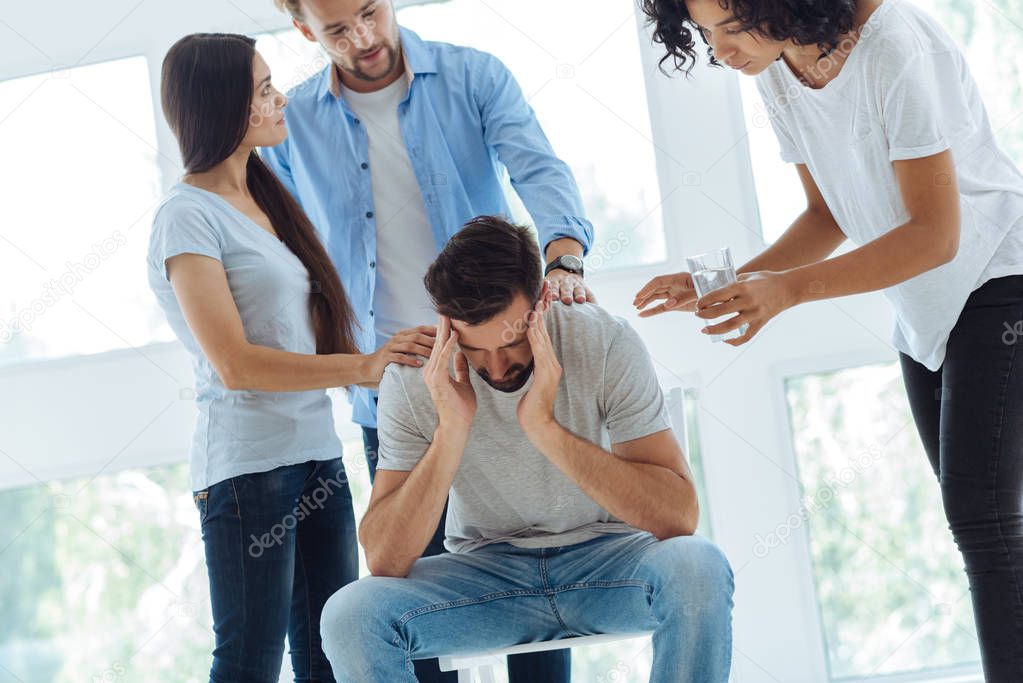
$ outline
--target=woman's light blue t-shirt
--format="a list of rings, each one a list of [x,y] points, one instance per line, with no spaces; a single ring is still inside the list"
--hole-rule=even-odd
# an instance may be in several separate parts
[[[316,353],[316,341],[308,300],[310,292],[309,274],[300,259],[280,240],[247,217],[219,195],[179,182],[161,202],[154,216],[147,261],[149,283],[174,332],[192,356],[198,414],[190,455],[193,490],[198,491],[235,476],[269,471],[277,467],[341,457],[341,445],[334,428],[331,401],[324,390],[290,392],[227,390],[187,325],[166,273],[166,259],[182,253],[200,254],[221,261],[248,340],[252,344],[303,354]]]

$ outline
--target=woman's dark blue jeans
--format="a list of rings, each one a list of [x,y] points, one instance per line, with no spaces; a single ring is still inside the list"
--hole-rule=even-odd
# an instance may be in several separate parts
[[[940,486],[945,514],[964,561],[970,588],[986,680],[995,683],[1023,681],[1023,274],[990,280],[971,294],[949,339],[944,363],[935,373],[903,354],[900,361],[915,423]]]
[[[510,683],[568,683],[570,679],[571,662],[570,649],[558,650],[509,656],[507,660]],[[420,683],[457,683],[457,672],[441,672],[436,659],[414,661],[415,673]],[[372,483],[375,476],[379,444],[377,429],[363,427],[364,449]],[[443,545],[447,507],[446,505],[437,529],[423,554],[423,558],[447,552]]]
[[[238,476],[193,493],[200,516],[209,579],[215,641],[210,683],[277,683],[287,635],[296,683],[331,683],[335,680],[321,647],[319,628],[322,605],[340,588],[358,578],[357,539],[351,495],[341,458],[280,467],[268,472]]]

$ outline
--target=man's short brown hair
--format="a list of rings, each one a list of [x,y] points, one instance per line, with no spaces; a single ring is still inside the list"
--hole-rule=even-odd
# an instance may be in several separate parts
[[[542,260],[535,234],[527,227],[515,225],[498,216],[479,216],[470,221],[450,239],[425,276],[424,283],[438,313],[471,325],[483,324],[509,307],[520,292],[533,304],[539,299],[543,281]]]

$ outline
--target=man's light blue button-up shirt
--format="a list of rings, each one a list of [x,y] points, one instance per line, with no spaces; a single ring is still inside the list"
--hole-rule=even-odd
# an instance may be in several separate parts
[[[408,29],[400,28],[400,39],[410,80],[409,91],[398,107],[399,123],[424,202],[437,251],[469,220],[478,215],[510,215],[502,184],[503,167],[534,222],[542,247],[559,238],[573,238],[588,251],[593,239],[593,227],[585,217],[581,198],[570,168],[556,156],[513,76],[495,56],[470,48],[425,41]],[[341,96],[332,64],[291,91],[285,113],[290,137],[280,145],[262,150],[262,157],[301,204],[318,231],[346,289],[358,321],[360,349],[367,354],[377,349],[373,307],[377,261],[389,257],[378,253],[366,129]],[[374,392],[357,388],[352,395],[354,421],[371,428],[376,424]]]

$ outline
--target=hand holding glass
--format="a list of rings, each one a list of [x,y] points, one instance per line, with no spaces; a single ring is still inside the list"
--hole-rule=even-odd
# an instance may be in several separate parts
[[[687,263],[698,297],[703,297],[712,292],[737,281],[737,278],[729,246],[724,248],[693,256],[687,258]],[[740,328],[724,334],[711,335],[712,341],[717,342],[739,338],[747,332],[749,324],[743,324]],[[717,324],[725,321],[716,321]]]

